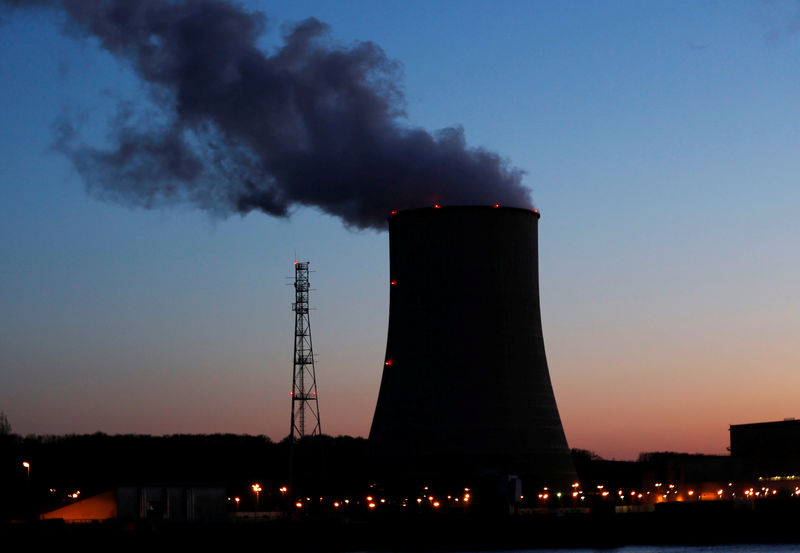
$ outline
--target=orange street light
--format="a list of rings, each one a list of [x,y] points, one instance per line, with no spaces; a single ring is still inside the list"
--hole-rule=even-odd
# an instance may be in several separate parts
[[[259,483],[256,483],[251,486],[253,491],[256,493],[257,500],[256,511],[258,511],[259,507],[259,495],[261,490],[262,492],[262,488]]]
[[[29,480],[30,476],[30,463],[27,461],[25,461],[21,463],[23,467],[26,468],[27,473],[27,477]]]

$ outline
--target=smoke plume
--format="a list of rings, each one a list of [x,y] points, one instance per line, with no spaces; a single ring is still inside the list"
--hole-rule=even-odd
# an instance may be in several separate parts
[[[529,207],[532,201],[521,182],[523,173],[495,153],[467,146],[461,127],[451,127],[432,133],[406,124],[400,66],[370,41],[341,46],[331,40],[327,25],[311,17],[287,31],[280,46],[267,52],[257,44],[266,31],[266,17],[226,0],[0,0],[13,6],[55,8],[67,14],[69,33],[95,38],[101,47],[132,67],[146,85],[151,96],[148,111],[123,101],[118,107],[107,144],[101,148],[86,145],[68,118],[59,122],[57,147],[67,155],[94,195],[128,204],[147,207],[186,202],[218,214],[245,213],[255,210],[278,216],[287,215],[294,205],[313,206],[341,218],[348,226],[382,228],[391,210],[439,204],[496,204]]]

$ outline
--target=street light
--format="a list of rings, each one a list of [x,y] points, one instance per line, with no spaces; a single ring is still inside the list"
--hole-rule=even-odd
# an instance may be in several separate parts
[[[262,488],[259,483],[256,483],[251,486],[254,492],[256,493],[257,499],[256,511],[258,511],[259,507],[259,495]]]
[[[27,477],[29,480],[30,476],[30,464],[28,461],[24,461],[22,464],[23,467],[26,468],[27,473]]]

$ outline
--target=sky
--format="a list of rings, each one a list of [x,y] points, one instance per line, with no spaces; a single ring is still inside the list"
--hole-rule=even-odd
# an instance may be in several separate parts
[[[729,425],[796,417],[800,381],[800,226],[797,222],[800,190],[800,4],[793,2],[574,2],[407,1],[402,3],[341,1],[247,2],[245,6],[268,14],[264,50],[276,49],[283,29],[312,16],[330,25],[332,37],[343,46],[370,40],[401,65],[407,124],[432,131],[460,124],[469,145],[495,151],[525,173],[522,181],[542,215],[539,225],[540,283],[543,328],[550,373],[569,445],[611,458],[632,459],[645,450],[725,454]],[[144,87],[128,64],[63,28],[63,18],[53,12],[4,10],[0,27],[0,406],[18,434],[115,433],[249,433],[280,440],[289,433],[293,335],[293,260],[311,261],[311,322],[323,432],[367,436],[380,383],[388,315],[388,235],[376,229],[357,230],[314,207],[293,207],[287,218],[255,213],[221,216],[186,205],[131,207],[88,192],[85,181],[55,144],[55,123],[67,112],[83,122],[87,138],[101,145],[108,140],[108,123],[120,99],[145,97]]]

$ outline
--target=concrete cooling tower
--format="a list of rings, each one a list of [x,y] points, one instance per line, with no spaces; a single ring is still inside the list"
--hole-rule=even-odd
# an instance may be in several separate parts
[[[488,473],[519,475],[527,489],[537,485],[567,489],[576,478],[553,392],[545,356],[538,290],[537,211],[517,208],[470,206],[414,209],[395,213],[389,219],[390,257],[390,309],[386,355],[380,390],[369,438],[370,457],[378,473],[389,479],[409,481],[430,478],[467,478]]]

